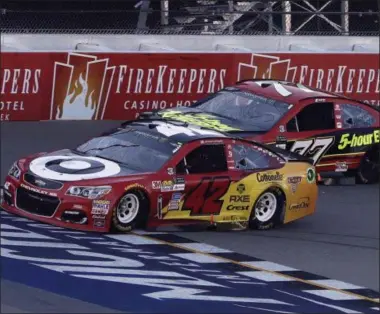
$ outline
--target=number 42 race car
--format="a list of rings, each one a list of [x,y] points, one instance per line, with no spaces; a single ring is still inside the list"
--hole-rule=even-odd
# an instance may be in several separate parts
[[[126,232],[138,227],[154,227],[167,224],[205,223],[212,226],[221,223],[239,224],[256,229],[270,229],[278,224],[290,222],[314,213],[318,192],[315,169],[309,161],[300,157],[284,157],[279,148],[275,151],[257,143],[229,136],[221,132],[166,119],[147,119],[127,122],[120,126],[88,141],[74,149],[65,149],[49,153],[41,153],[18,160],[12,166],[3,186],[1,207],[11,213],[63,227],[100,232],[117,231]]]

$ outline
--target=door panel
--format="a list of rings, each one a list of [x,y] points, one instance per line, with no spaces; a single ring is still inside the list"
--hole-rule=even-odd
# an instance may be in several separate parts
[[[196,147],[179,162],[176,168],[176,174],[182,176],[186,187],[182,193],[170,193],[170,199],[165,200],[168,205],[163,208],[164,215],[164,219],[200,219],[209,220],[211,215],[219,215],[222,208],[223,202],[220,198],[227,193],[232,179],[229,174],[226,157],[226,150],[224,144],[207,144]]]

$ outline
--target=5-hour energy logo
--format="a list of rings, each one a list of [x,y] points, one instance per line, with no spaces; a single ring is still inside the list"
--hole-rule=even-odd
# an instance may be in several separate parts
[[[372,133],[368,134],[359,135],[353,134],[352,135],[348,133],[342,135],[338,147],[339,150],[343,150],[348,147],[352,148],[355,147],[359,147],[373,144],[378,143],[380,143],[380,130],[374,130]]]

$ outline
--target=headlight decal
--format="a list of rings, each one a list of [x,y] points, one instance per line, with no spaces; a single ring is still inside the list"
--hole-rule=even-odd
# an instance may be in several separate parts
[[[72,186],[67,190],[66,195],[85,198],[90,199],[97,199],[111,192],[113,187],[109,186]]]

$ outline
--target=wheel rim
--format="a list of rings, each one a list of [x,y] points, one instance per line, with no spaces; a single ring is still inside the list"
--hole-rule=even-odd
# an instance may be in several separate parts
[[[118,205],[117,210],[117,219],[118,219],[120,223],[125,224],[129,223],[135,219],[138,213],[139,209],[139,200],[137,196],[133,194],[126,194],[121,200]]]
[[[272,218],[276,211],[277,207],[277,200],[276,196],[272,193],[267,192],[262,195],[257,202],[255,208],[255,218],[261,222],[266,222],[270,220]]]

